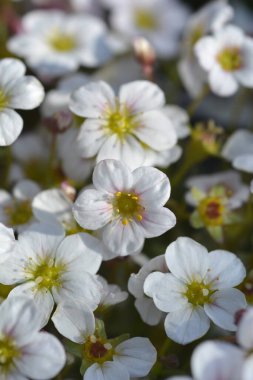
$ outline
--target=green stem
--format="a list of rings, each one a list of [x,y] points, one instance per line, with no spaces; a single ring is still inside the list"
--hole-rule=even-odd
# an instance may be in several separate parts
[[[166,355],[170,347],[173,342],[168,338],[167,337],[158,353],[158,358],[156,363],[152,370],[151,374],[150,375],[150,380],[157,380],[159,376],[162,372],[163,371],[163,367],[161,359]]]
[[[200,105],[207,96],[208,95],[210,91],[208,86],[206,85],[205,85],[200,93],[192,102],[189,106],[188,105],[187,111],[190,117],[192,117],[195,113],[199,107]]]
[[[171,182],[172,188],[177,187],[184,178],[185,176],[192,167],[206,158],[208,154],[207,153],[199,142],[192,139],[186,148],[185,153],[184,160],[178,171],[175,176],[171,178]]]
[[[245,107],[248,94],[248,90],[244,88],[242,88],[239,93],[234,102],[230,120],[228,127],[231,129],[229,130],[235,130],[238,128],[238,124],[240,123],[242,112]]]
[[[1,172],[0,181],[0,187],[8,188],[9,171],[11,167],[12,161],[12,154],[10,146],[6,146],[8,147],[4,147],[0,148],[0,174]]]

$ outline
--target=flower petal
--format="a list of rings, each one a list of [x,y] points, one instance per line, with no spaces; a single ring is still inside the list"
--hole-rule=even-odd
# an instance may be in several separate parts
[[[243,264],[239,258],[235,255],[227,251],[219,250],[211,251],[208,256],[209,260],[209,267],[207,283],[211,283],[212,289],[221,289],[234,287],[238,285],[242,282],[246,275],[246,270]]]
[[[195,53],[202,68],[207,71],[211,70],[213,66],[215,63],[215,57],[217,53],[218,49],[217,43],[216,42],[214,38],[210,36],[206,36],[206,37],[201,38],[196,44],[194,48]]]
[[[63,263],[67,266],[68,270],[76,273],[79,272],[81,273],[86,272],[93,274],[97,272],[101,264],[102,260],[103,247],[100,241],[94,237],[86,233],[79,233],[67,237],[62,241],[57,250],[55,264],[56,265]]]
[[[159,236],[161,235],[175,226],[176,222],[176,218],[174,214],[168,209],[164,207],[160,208],[154,209],[148,209],[144,212],[142,216],[142,220],[138,223],[142,226],[144,235],[146,237],[152,237]]]
[[[33,212],[37,219],[42,222],[49,223],[54,223],[57,221],[64,222],[69,221],[73,218],[72,211],[72,207],[73,203],[65,196],[64,192],[60,190],[55,188],[56,189],[52,189],[46,190],[41,192],[35,196],[32,202],[32,206]]]
[[[34,260],[36,257],[54,257],[58,246],[63,239],[65,234],[63,228],[59,225],[53,224],[49,224],[35,223],[23,232],[19,234],[18,245],[19,252],[20,250],[27,251],[27,254],[31,253],[31,256]]]
[[[113,357],[115,362],[119,363],[123,366],[126,367],[131,377],[141,377],[147,375],[150,371],[156,361],[157,353],[155,348],[152,344],[149,339],[136,337],[137,338],[132,338],[122,342],[115,349],[115,353]]]
[[[62,282],[62,286],[53,288],[52,291],[56,304],[63,302],[71,300],[86,304],[90,309],[95,310],[98,306],[100,302],[101,298],[102,287],[98,280],[97,280],[95,276],[87,272],[70,272],[72,271],[63,273],[61,278]]]
[[[242,346],[245,350],[249,351],[252,350],[253,346],[253,309],[249,308],[244,314],[241,319],[239,323],[239,326],[237,332],[237,340],[241,347]]]
[[[243,293],[236,289],[224,289],[214,293],[211,297],[209,303],[204,305],[204,309],[207,314],[212,321],[217,325],[222,328],[226,330],[232,331],[236,331],[237,327],[235,324],[235,316],[236,312],[242,309],[245,309],[247,305],[245,297]]]
[[[81,87],[72,94],[70,104],[70,110],[74,113],[80,116],[88,118],[97,118],[101,116],[108,108],[113,109],[115,108],[115,96],[113,91],[111,87],[106,83],[102,81],[97,82],[93,82]]]
[[[119,96],[120,102],[127,106],[131,111],[132,114],[140,113],[151,110],[155,109],[160,108],[165,104],[165,97],[163,91],[155,84],[148,81],[138,80],[140,81],[136,81],[126,84],[122,85],[119,92]]]
[[[226,72],[221,69],[219,65],[215,65],[211,72],[210,72],[208,80],[212,91],[216,94],[220,96],[230,96],[234,94],[238,89],[239,85],[235,78],[230,72]]]
[[[193,374],[195,379],[216,380],[220,379],[225,380],[237,380],[241,378],[241,369],[243,361],[243,353],[240,349],[233,345],[225,342],[220,342],[208,341],[200,344],[195,350],[191,360],[191,365]]]
[[[97,190],[108,193],[113,194],[119,191],[128,191],[132,187],[133,181],[131,172],[125,164],[117,160],[109,159],[102,161],[97,164],[94,170],[93,177],[93,183]]]
[[[80,153],[83,158],[90,158],[96,156],[99,151],[103,145],[106,140],[107,136],[105,133],[103,126],[103,122],[99,119],[86,119],[82,125],[79,133],[77,139],[78,146]]]
[[[119,378],[122,380],[130,380],[130,377],[128,372],[126,368],[119,363],[113,362],[109,361],[111,362],[106,362],[101,365],[97,364],[97,363],[90,366],[87,370],[84,375],[83,380],[118,380]]]
[[[168,267],[173,274],[178,278],[184,281],[190,282],[197,278],[203,279],[207,273],[208,267],[208,253],[205,247],[193,240],[187,237],[180,237],[174,242],[169,245],[166,251],[165,256],[166,262]]]
[[[168,274],[159,275],[158,279],[155,271],[149,275],[146,279],[144,285],[144,289],[145,293],[153,297],[154,302],[158,309],[165,312],[173,312],[178,310],[184,307],[188,304],[188,300],[184,295],[187,289],[183,283],[171,274],[167,273]]]
[[[162,318],[163,313],[159,310],[158,310],[154,304],[153,300],[146,297],[144,297],[136,299],[135,303],[134,303],[136,308],[140,315],[142,320],[147,324],[151,326],[154,326],[159,324]]]
[[[33,300],[39,312],[38,314],[39,324],[41,328],[47,325],[48,322],[54,307],[54,302],[53,298],[51,294],[48,290],[37,291],[37,287],[36,283],[32,281],[29,281],[25,283],[17,286],[9,293],[9,297],[19,296],[24,296],[28,297]]]
[[[9,58],[5,58],[0,61],[0,85],[1,89],[7,89],[8,91],[8,85],[9,85],[14,82],[25,74],[26,68],[22,61],[21,61],[17,59]]]
[[[107,139],[102,146],[97,156],[97,162],[108,159],[115,159],[120,161],[126,164],[130,169],[134,169],[142,165],[144,161],[145,157],[145,151],[141,144],[134,136],[128,135],[125,136],[124,139],[120,139],[116,133],[107,138]]]
[[[23,127],[23,121],[21,117],[13,110],[9,109],[3,109],[5,110],[0,110],[0,146],[6,146],[10,145],[17,139],[21,132]]]
[[[173,126],[169,118],[165,116],[163,112],[159,110],[154,110],[138,115],[137,121],[138,125],[133,132],[134,135],[138,137],[140,141],[146,144],[153,149],[159,151],[169,149],[175,146],[177,142],[177,135]]]
[[[15,198],[23,201],[24,200],[32,200],[36,194],[37,195],[39,193],[40,189],[39,185],[35,182],[30,180],[25,179],[20,181],[15,185],[15,186],[13,190],[13,195]]]
[[[13,249],[14,247],[16,242],[14,232],[12,228],[9,228],[4,225],[5,224],[0,223],[0,262],[4,257],[5,259],[5,253]]]
[[[83,191],[78,197],[74,204],[73,209],[73,213],[76,220],[82,227],[88,229],[92,230],[96,230],[104,226],[111,220],[112,216],[112,205],[108,201],[108,197],[100,191],[89,189]]]
[[[157,207],[162,206],[166,203],[170,196],[171,188],[169,179],[164,173],[157,169],[152,167],[141,167],[133,171],[133,186],[134,190],[139,197],[141,197],[141,204],[148,207]]]
[[[93,312],[85,305],[79,304],[81,303],[76,303],[72,300],[58,305],[53,315],[52,320],[57,330],[64,336],[74,342],[81,344],[83,344],[87,337],[94,334],[95,328],[95,318]]]
[[[241,376],[242,380],[250,380],[252,379],[253,367],[253,355],[251,354],[245,361],[243,365],[242,374]],[[233,379],[236,380],[236,378]]]
[[[44,98],[45,94],[44,89],[42,85],[35,77],[31,76],[25,76],[20,78],[14,82],[11,88],[9,87],[7,95],[10,99],[9,104],[10,107],[18,109],[29,110],[38,107],[42,102]]]
[[[44,332],[39,332],[32,342],[23,347],[22,348],[22,355],[15,360],[15,363],[19,370],[28,377],[36,380],[52,378],[58,374],[64,366],[66,361],[66,355],[63,347],[59,340],[51,334]]]
[[[210,326],[210,322],[204,311],[202,307],[193,307],[189,304],[177,311],[168,314],[165,320],[165,329],[167,336],[176,342],[184,345],[189,343],[203,336],[208,330]]]
[[[251,173],[253,173],[253,154],[244,154],[235,158],[233,162],[233,167],[237,168],[236,169],[245,171]]]
[[[16,341],[18,345],[23,345],[27,343],[32,340],[34,335],[40,328],[40,319],[38,315],[38,311],[32,299],[22,296],[16,297],[12,296],[14,297],[10,297],[1,304],[0,309],[1,313],[0,326],[0,331],[5,334],[11,337]]]
[[[147,296],[151,297],[155,294],[157,290],[159,291],[160,284],[165,278],[165,273],[163,273],[158,271],[154,271],[154,272],[146,274],[146,278],[144,278],[141,291],[145,293]],[[138,281],[138,276],[137,279]]]
[[[117,253],[119,255],[128,255],[138,251],[142,247],[144,240],[143,232],[139,225],[134,221],[130,222],[126,225],[123,225],[121,220],[118,218],[113,221],[104,228],[103,233],[103,241],[107,248],[113,252]]]

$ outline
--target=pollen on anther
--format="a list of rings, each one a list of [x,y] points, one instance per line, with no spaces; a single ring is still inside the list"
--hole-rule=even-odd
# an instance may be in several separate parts
[[[127,225],[129,222],[127,218],[123,218],[122,220],[122,224],[125,225]]]
[[[94,335],[91,335],[90,338],[91,343],[96,343],[97,339]]]
[[[112,345],[109,343],[105,343],[104,346],[105,349],[110,350],[112,349]]]
[[[202,290],[203,296],[208,296],[209,292],[209,290],[208,289],[204,289]]]
[[[138,214],[136,217],[138,221],[142,221],[143,218],[142,215]]]

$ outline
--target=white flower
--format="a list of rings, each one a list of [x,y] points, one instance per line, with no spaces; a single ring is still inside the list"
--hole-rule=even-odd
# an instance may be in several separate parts
[[[216,173],[212,175],[202,175],[193,177],[188,180],[186,184],[190,190],[186,194],[186,202],[195,208],[191,215],[190,220],[191,224],[196,228],[206,227],[208,231],[215,240],[219,241],[223,241],[224,236],[223,226],[241,222],[240,214],[236,212],[249,198],[249,188],[241,182],[240,175],[236,172],[231,170],[226,172]]]
[[[171,148],[176,144],[177,138],[175,130],[171,121],[166,117],[162,111],[165,101],[164,92],[156,85],[147,81],[134,81],[120,87],[118,98],[116,97],[111,87],[104,82],[95,82],[82,87],[73,93],[70,105],[71,111],[80,116],[87,118],[82,126],[78,139],[79,145],[82,150],[82,155],[87,158],[96,156],[97,162],[101,160],[111,158],[121,160],[133,169],[142,165],[146,157],[146,152],[143,145],[155,151],[163,151]]]
[[[222,96],[229,96],[234,94],[238,89],[240,85],[251,88],[253,87],[253,38],[247,37],[241,29],[232,25],[228,25],[214,33],[214,36],[207,36],[199,40],[195,46],[195,52],[201,66],[208,74],[208,82],[212,91],[216,94]]]
[[[245,269],[241,261],[233,254],[227,251],[221,250],[216,250],[209,253],[206,248],[193,240],[185,237],[181,237],[169,245],[166,251],[165,257],[167,265],[171,273],[167,274],[163,274],[159,272],[154,272],[148,276],[144,284],[144,291],[148,296],[152,297],[156,306],[163,311],[169,313],[165,320],[165,330],[168,337],[181,344],[186,344],[199,338],[207,332],[210,326],[210,318],[217,326],[230,331],[235,331],[234,314],[239,310],[246,307],[246,301],[243,293],[233,287],[239,285],[245,277]]]
[[[200,175],[189,178],[186,183],[188,189],[196,189],[205,196],[213,189],[215,188],[219,189],[221,195],[224,188],[224,192],[229,200],[229,208],[232,209],[240,207],[244,202],[246,202],[249,196],[249,192],[247,186],[242,183],[240,175],[236,171],[231,170],[207,175]],[[186,194],[186,199],[189,204],[193,206],[198,205],[196,200],[193,196],[191,191]]]
[[[7,285],[17,284],[17,286],[10,292],[9,297],[16,295],[24,294],[33,298],[35,302],[40,308],[42,323],[46,324],[50,316],[53,309],[54,303],[62,302],[68,298],[74,300],[80,300],[87,303],[91,308],[95,309],[98,305],[100,301],[100,292],[101,286],[94,276],[100,266],[102,260],[101,251],[101,245],[99,241],[90,235],[83,233],[69,236],[64,239],[64,233],[60,228],[55,225],[45,224],[35,224],[27,230],[20,234],[16,247],[8,256],[7,260],[0,266],[0,283]]]
[[[94,170],[93,177],[94,189],[88,189],[81,192],[76,201],[73,209],[76,220],[82,227],[92,230],[103,228],[102,237],[104,243],[111,251],[121,255],[127,255],[138,250],[142,245],[145,238],[159,236],[174,226],[176,222],[174,214],[164,206],[170,195],[170,184],[169,180],[165,174],[154,168],[150,167],[142,167],[137,169],[132,172],[122,162],[115,160],[104,160],[97,164]]]
[[[63,190],[58,189],[54,189],[44,190],[37,195],[34,199],[32,203],[32,209],[33,213],[40,222],[58,225],[60,223],[68,235],[69,234],[73,234],[79,232],[85,232],[77,223],[74,217],[72,209],[73,207],[73,202],[67,197]],[[104,246],[102,241],[103,247],[103,251],[99,253],[103,254],[103,260],[110,260],[116,257],[117,253],[112,252]],[[92,231],[92,235],[101,240],[101,231]],[[141,250],[142,246],[135,252],[131,252],[131,254],[137,254]]]
[[[152,298],[147,297],[144,292],[143,286],[145,281],[149,274],[155,271],[168,272],[168,268],[167,268],[164,255],[160,255],[152,259],[145,264],[143,266],[137,274],[131,274],[128,283],[128,289],[131,294],[136,298],[135,302],[135,306],[143,321],[148,324],[152,326],[156,325],[160,322],[162,317],[165,314],[159,310],[155,305]]]
[[[34,221],[31,204],[34,197],[40,192],[40,188],[36,182],[28,180],[21,180],[14,186],[13,190],[12,195],[4,190],[0,190],[0,221],[10,227],[14,227],[20,231],[26,228],[30,223]]]
[[[229,343],[212,341],[207,341],[202,343],[195,349],[191,359],[191,366],[193,378],[185,376],[177,376],[168,378],[167,380],[230,380],[248,380],[241,377],[241,372],[243,357],[241,350],[235,346]]]
[[[74,71],[81,65],[91,67],[95,67],[103,63],[110,58],[111,54],[106,38],[107,30],[103,21],[90,15],[68,15],[60,11],[44,11],[40,10],[31,12],[25,15],[22,20],[23,31],[18,35],[11,38],[8,42],[8,47],[10,51],[20,56],[25,58],[29,66],[38,71],[40,75],[52,77],[62,75],[68,72]]]
[[[222,156],[228,160],[231,161],[233,166],[237,169],[245,171],[253,174],[253,133],[249,131],[245,130],[239,130],[234,133],[227,141],[224,146],[222,152]],[[253,179],[251,182],[251,192],[253,192]]]
[[[107,380],[117,379],[128,380],[133,377],[142,377],[148,374],[156,360],[156,351],[154,347],[147,338],[134,338],[126,340],[118,344],[114,344],[114,341],[104,337],[96,336],[95,327],[95,319],[93,314],[88,308],[77,304],[73,310],[73,304],[65,303],[58,306],[52,319],[55,326],[61,334],[74,342],[82,345],[81,350],[84,362],[90,365],[84,374],[83,380],[92,380],[96,379]]]
[[[44,97],[44,90],[40,82],[34,76],[25,76],[26,69],[24,64],[18,60],[10,58],[0,60],[0,146],[5,146],[10,145],[17,139],[21,132],[23,127],[23,120],[15,110],[16,109],[29,110],[38,107],[41,103]]]
[[[200,38],[209,33],[220,29],[227,22],[232,19],[234,13],[233,8],[229,5],[227,0],[215,0],[205,5],[197,12],[190,17],[185,29],[182,50],[182,57],[179,63],[179,72],[182,80],[187,90],[193,98],[200,94],[204,84],[206,81],[206,74],[200,66],[194,54],[194,46]]]
[[[124,291],[122,291],[120,287],[116,285],[112,284],[108,284],[108,282],[101,276],[97,276],[98,281],[99,281],[103,288],[102,289],[101,294],[102,292],[100,303],[100,307],[105,308],[109,306],[115,305],[124,301],[128,298],[128,293]]]
[[[40,332],[40,318],[39,313],[32,300],[25,297],[13,297],[3,302],[0,306],[0,313],[1,317],[0,326],[0,378],[8,380],[21,380],[36,379],[41,380],[55,377],[65,365],[66,357],[63,346],[54,336],[46,332]]]
[[[167,58],[177,54],[179,36],[182,30],[188,14],[187,10],[180,1],[172,0],[121,0],[120,2],[116,0],[102,0],[109,6],[111,11],[110,22],[113,28],[119,32],[125,37],[127,37],[131,40],[135,37],[141,36],[146,38],[153,46],[158,56],[162,58]]]

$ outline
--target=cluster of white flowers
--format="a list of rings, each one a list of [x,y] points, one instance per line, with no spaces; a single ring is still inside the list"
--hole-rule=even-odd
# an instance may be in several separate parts
[[[241,24],[235,9],[227,0],[214,0],[193,13],[190,1],[172,0],[6,0],[0,4],[0,306],[0,380],[69,380],[73,379],[102,380],[253,380],[253,243],[252,236],[253,214],[253,134],[252,130],[253,38],[236,24]],[[191,367],[192,377],[185,375],[192,351]],[[207,334],[208,341],[196,342]]]

